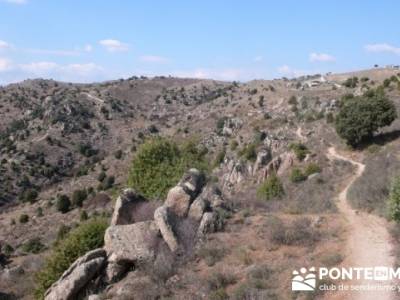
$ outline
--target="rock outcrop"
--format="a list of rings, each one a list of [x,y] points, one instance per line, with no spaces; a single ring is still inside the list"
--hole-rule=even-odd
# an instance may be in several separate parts
[[[51,286],[45,295],[45,300],[69,300],[76,299],[75,297],[85,285],[99,273],[105,264],[106,260],[106,251],[103,249],[97,249],[87,253],[72,264],[67,271],[65,271],[58,281]]]
[[[165,241],[172,252],[174,252],[178,250],[178,241],[176,236],[174,232],[173,225],[171,218],[171,214],[169,212],[169,208],[166,206],[161,206],[155,211],[154,218],[159,230],[160,230],[162,236]]]
[[[142,196],[138,194],[132,189],[125,189],[119,197],[117,198],[115,206],[113,215],[111,221],[111,225],[122,225],[134,223],[135,221],[131,213],[138,204],[143,202],[146,200]]]
[[[196,169],[190,169],[182,178],[177,185],[170,190],[164,204],[156,209],[154,213],[154,219],[135,223],[134,211],[144,199],[133,190],[129,189],[123,191],[116,203],[110,227],[106,230],[104,240],[104,249],[98,249],[90,252],[78,259],[46,293],[46,300],[67,300],[72,299],[79,293],[83,292],[90,281],[96,277],[104,285],[116,283],[124,277],[128,271],[134,271],[142,266],[154,266],[159,257],[163,257],[160,249],[164,249],[174,256],[177,251],[188,251],[188,244],[193,246],[199,241],[203,239],[207,233],[212,232],[218,229],[217,219],[218,213],[214,211],[223,207],[223,198],[219,189],[214,186],[204,187],[205,181],[204,175]],[[188,230],[192,230],[193,234],[188,242]],[[164,242],[166,247],[160,247]]]

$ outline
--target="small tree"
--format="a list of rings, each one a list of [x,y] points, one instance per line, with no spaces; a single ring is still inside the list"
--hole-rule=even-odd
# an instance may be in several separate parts
[[[71,204],[69,197],[66,195],[60,195],[57,200],[56,205],[57,210],[61,212],[62,213],[66,213],[69,211]]]
[[[397,117],[396,109],[392,101],[388,100],[381,89],[374,92],[370,92],[366,95],[344,100],[336,119],[336,130],[339,136],[346,140],[348,144],[354,147],[370,139],[379,128],[390,125]]]
[[[279,198],[284,195],[284,189],[282,184],[279,178],[276,174],[271,174],[261,185],[258,189],[257,193],[258,197],[264,200],[270,200],[275,198]]]
[[[83,203],[84,199],[85,201],[87,197],[87,193],[85,189],[81,190],[76,190],[73,192],[72,199],[72,204],[76,206],[81,207]]]
[[[395,222],[400,222],[400,176],[398,176],[393,179],[393,181],[391,185],[390,192],[388,200],[389,211],[389,215],[391,219],[397,221]]]
[[[296,168],[295,168],[291,171],[290,178],[291,182],[296,183],[306,180],[307,178],[300,169]]]

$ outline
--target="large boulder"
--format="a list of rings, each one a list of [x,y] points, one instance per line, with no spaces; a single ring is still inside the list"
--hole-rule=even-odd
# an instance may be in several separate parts
[[[215,232],[216,230],[216,217],[215,213],[211,212],[208,212],[204,213],[199,226],[197,236],[200,238],[204,237],[207,233]]]
[[[184,188],[185,191],[190,195],[191,195],[192,199],[196,197],[201,191],[205,183],[205,177],[203,173],[196,169],[193,168],[184,174],[178,185]]]
[[[199,198],[203,199],[207,207],[214,209],[219,208],[224,206],[224,201],[223,196],[221,191],[217,186],[213,184],[209,184],[204,188],[202,192],[199,196],[198,198]],[[191,205],[194,205],[194,201],[193,204]],[[189,209],[192,210],[192,208]]]
[[[183,187],[179,185],[174,187],[169,191],[166,199],[164,205],[169,208],[169,210],[179,217],[186,217],[187,214],[190,206],[191,200],[191,195],[187,193]]]
[[[154,219],[160,231],[163,238],[172,252],[174,252],[179,249],[178,248],[178,240],[176,236],[174,231],[172,222],[168,207],[164,206],[160,206],[162,207],[157,208],[154,214]]]
[[[253,169],[254,175],[261,169],[269,163],[267,162],[270,162],[272,158],[271,153],[269,149],[263,149],[259,152],[258,152],[255,164]]]
[[[91,280],[98,274],[103,267],[106,261],[106,251],[102,249],[97,249],[87,253],[72,264],[67,271],[65,271],[58,281],[53,284],[46,292],[45,296],[45,300],[69,300],[76,299],[76,296],[87,284]]]
[[[111,221],[111,225],[122,225],[131,224],[135,222],[133,215],[135,209],[137,205],[144,202],[146,200],[142,196],[138,195],[133,189],[125,189],[122,193],[118,198],[116,202],[113,214]]]
[[[106,272],[106,278],[108,282],[113,282],[121,277],[128,270],[136,265],[153,261],[155,256],[155,249],[159,238],[158,234],[159,230],[154,221],[145,221],[127,225],[122,225],[110,226],[106,231],[104,239],[105,243],[104,248],[106,250],[108,258],[108,264]]]
[[[198,197],[192,204],[190,207],[188,217],[193,220],[197,222],[200,221],[204,212],[207,207],[206,201],[201,197]]]

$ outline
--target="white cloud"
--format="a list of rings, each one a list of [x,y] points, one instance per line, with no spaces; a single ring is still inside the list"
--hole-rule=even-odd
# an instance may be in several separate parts
[[[61,65],[54,62],[44,61],[39,62],[34,62],[27,64],[22,64],[18,65],[18,69],[22,78],[31,77],[36,77],[53,78],[59,80],[78,82],[82,81],[85,82],[94,80],[97,78],[102,78],[104,74],[104,69],[100,66],[93,63],[75,64]]]
[[[27,49],[24,51],[26,51],[33,54],[47,55],[62,56],[79,56],[80,54],[80,52],[76,50],[57,50],[39,49]]]
[[[224,80],[229,81],[240,80],[244,78],[244,77],[248,77],[243,70],[239,69],[211,69],[199,68],[194,70],[188,71],[176,71],[171,73],[172,76],[190,78],[209,79]]]
[[[2,40],[0,40],[0,50],[3,50],[11,48],[11,44],[8,43]]]
[[[103,46],[107,51],[112,52],[121,52],[126,51],[129,49],[128,45],[118,40],[112,39],[107,39],[99,41],[99,44]]]
[[[254,63],[255,62],[259,62],[263,61],[264,57],[263,59],[263,56],[257,56],[253,58]]]
[[[369,44],[364,47],[367,52],[382,53],[382,52],[391,53],[393,54],[400,55],[400,47],[396,47],[392,45],[386,43],[382,43],[380,44]]]
[[[331,55],[323,53],[310,53],[309,58],[310,62],[330,62],[335,61],[335,57],[334,57]]]
[[[99,66],[94,63],[88,63],[84,64],[71,64],[61,67],[61,71],[67,72],[81,76],[85,76],[98,72],[103,71],[103,68]]]
[[[43,62],[34,62],[27,64],[23,64],[19,65],[19,67],[22,71],[33,75],[40,76],[45,76],[56,70],[59,66],[57,63],[45,61],[41,61]]]
[[[29,1],[25,0],[3,0],[3,2],[7,2],[7,3],[20,5],[25,4]]]
[[[10,70],[12,68],[12,64],[11,60],[10,60],[6,58],[0,58],[0,72],[4,72]]]
[[[166,58],[161,56],[151,55],[143,55],[145,56],[141,56],[140,59],[142,62],[157,63],[165,63],[169,62],[169,59]]]
[[[92,52],[93,50],[93,46],[89,44],[88,44],[84,46],[83,50],[86,52]]]
[[[305,75],[311,72],[304,71],[306,70],[302,70],[294,69],[292,68],[287,65],[283,65],[277,68],[278,73],[279,73],[282,75],[290,77],[297,77]]]

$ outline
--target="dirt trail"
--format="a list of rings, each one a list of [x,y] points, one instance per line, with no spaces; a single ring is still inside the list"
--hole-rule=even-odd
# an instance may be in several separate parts
[[[387,230],[387,223],[384,219],[374,215],[362,212],[358,212],[352,209],[347,200],[347,192],[349,188],[357,178],[361,176],[365,168],[365,165],[350,158],[338,154],[335,149],[332,147],[328,149],[328,158],[347,161],[356,166],[356,172],[339,195],[338,209],[344,217],[347,224],[347,236],[346,249],[344,250],[345,258],[343,263],[343,267],[379,267],[377,266],[392,267],[394,264],[394,258],[392,255],[392,246],[390,240],[390,236]],[[354,291],[346,293],[334,293],[330,299],[346,299],[381,300],[394,299],[394,293],[387,291]],[[391,282],[385,281],[360,280],[353,283],[357,285],[386,285]]]

